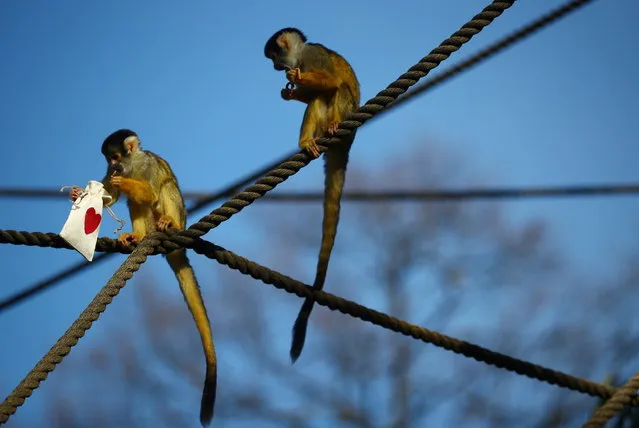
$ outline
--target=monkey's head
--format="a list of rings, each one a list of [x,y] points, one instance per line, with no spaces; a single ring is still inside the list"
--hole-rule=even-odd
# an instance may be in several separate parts
[[[265,56],[273,61],[275,70],[281,71],[298,67],[301,54],[307,40],[306,37],[299,29],[288,27],[278,31],[270,37],[265,46],[264,51]]]
[[[102,145],[101,150],[108,164],[108,175],[116,172],[120,175],[126,176],[129,172],[131,155],[140,149],[140,142],[137,134],[133,131],[126,129],[120,129],[107,136]]]

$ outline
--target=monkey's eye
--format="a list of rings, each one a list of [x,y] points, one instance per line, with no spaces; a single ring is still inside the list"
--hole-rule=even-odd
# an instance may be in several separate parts
[[[121,157],[122,156],[118,153],[114,153],[110,155],[110,159],[113,161],[120,161]]]

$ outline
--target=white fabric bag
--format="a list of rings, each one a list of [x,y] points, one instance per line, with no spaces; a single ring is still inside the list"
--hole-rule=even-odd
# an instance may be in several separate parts
[[[90,180],[83,193],[73,202],[71,211],[59,235],[64,239],[90,262],[93,258],[100,227],[102,223],[103,197],[111,198],[111,195],[106,194],[102,183],[97,181]]]

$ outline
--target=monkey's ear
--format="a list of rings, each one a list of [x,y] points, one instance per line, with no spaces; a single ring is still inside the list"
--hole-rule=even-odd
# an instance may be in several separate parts
[[[140,142],[137,136],[130,136],[125,139],[123,143],[124,147],[127,152],[128,153],[132,153],[137,150],[139,149]]]
[[[276,42],[279,47],[284,51],[288,51],[290,48],[290,41],[287,33],[283,33],[277,38]]]

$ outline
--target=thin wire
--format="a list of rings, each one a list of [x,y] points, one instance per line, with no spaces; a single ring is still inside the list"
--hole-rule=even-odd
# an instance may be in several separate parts
[[[362,202],[393,201],[455,200],[478,199],[512,199],[550,197],[601,196],[639,194],[639,183],[620,183],[616,184],[569,185],[565,186],[533,187],[507,188],[483,188],[452,190],[439,189],[425,190],[414,190],[362,191],[354,190],[345,192],[342,198],[345,200]],[[264,201],[275,202],[304,202],[323,201],[323,192],[316,191],[298,192],[284,192],[268,194],[264,197]],[[0,197],[34,198],[58,196],[45,189],[0,189]],[[196,204],[189,212],[198,207],[225,196],[225,194],[200,192],[183,192],[185,199],[196,199]],[[238,185],[235,189],[242,186]]]
[[[346,192],[343,196],[343,200],[361,202],[402,201],[431,201],[484,199],[493,200],[509,198],[572,197],[584,197],[626,195],[639,194],[639,184],[612,184],[610,185],[591,185],[575,186],[485,189],[454,190],[412,191],[356,191]],[[81,262],[0,301],[0,312],[21,302],[36,294],[46,290],[54,285],[83,271],[91,264],[95,265],[111,255],[110,252],[96,257],[92,263]],[[294,202],[298,203],[319,201],[323,200],[323,193],[317,192],[301,192],[285,193],[268,194],[264,198],[264,202]],[[222,197],[223,193],[211,194],[191,192],[191,197],[203,201],[210,201],[217,197]],[[12,188],[10,192],[14,196],[22,194]],[[38,190],[35,194],[41,195],[47,193],[43,190]],[[33,193],[28,191],[24,193],[29,197]],[[230,187],[224,191],[231,192]]]

